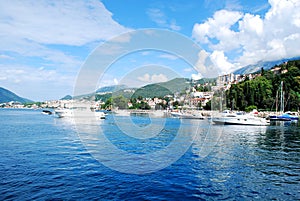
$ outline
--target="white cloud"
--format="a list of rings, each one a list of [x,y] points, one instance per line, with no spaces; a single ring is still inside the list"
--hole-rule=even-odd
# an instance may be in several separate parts
[[[172,30],[177,31],[181,30],[181,27],[177,25],[175,20],[174,19],[170,20],[167,19],[167,17],[162,10],[153,8],[148,10],[147,13],[151,20],[157,24],[158,26],[171,29]]]
[[[118,85],[119,82],[115,77],[114,80],[113,80],[115,85]]]
[[[234,67],[234,65],[229,62],[228,63],[228,58],[225,56],[223,51],[214,51],[210,56],[210,58],[215,67],[219,69],[221,72],[221,74],[231,73],[230,72]]]
[[[78,45],[83,45],[96,40],[105,40],[128,30],[117,23],[112,19],[112,15],[104,6],[101,2],[95,0],[81,1],[48,1],[44,0],[38,1],[33,0],[23,1],[15,1],[1,1],[0,12],[0,16],[1,22],[0,27],[1,33],[1,37],[9,35],[11,37],[24,39],[44,44],[55,44]]]
[[[170,54],[163,54],[159,55],[159,58],[163,58],[171,60],[175,60],[179,58],[178,57],[174,55]]]
[[[153,83],[164,82],[168,81],[168,78],[163,74],[153,74],[151,78],[151,82]]]
[[[199,72],[198,74],[192,74],[191,77],[193,80],[198,80],[202,78],[202,76]]]
[[[193,37],[198,41],[201,43],[208,43],[213,49],[224,50],[230,50],[234,49],[238,47],[238,43],[234,40],[233,39],[237,37],[237,33],[230,28],[234,25],[241,19],[242,15],[240,12],[231,11],[223,10],[219,10],[221,11],[217,11],[214,15],[213,18],[209,18],[205,23],[199,24],[195,24],[194,26],[193,33]],[[217,45],[214,44],[216,39],[218,43]]]
[[[170,29],[176,31],[180,31],[181,29],[181,27],[177,25],[175,20],[172,20],[170,23]]]
[[[101,41],[106,40],[129,30],[116,22],[112,19],[112,15],[104,6],[101,2],[95,0],[81,1],[45,1],[47,0],[36,1],[32,0],[24,1],[11,0],[13,1],[0,1],[0,36],[1,40],[0,47],[0,51],[5,51],[17,53],[24,57],[38,57],[43,60],[65,65],[65,67],[76,67],[80,66],[83,59],[80,62],[79,59],[74,57],[54,46],[48,45],[55,45],[78,46],[87,45],[96,41]],[[119,40],[127,41],[129,38],[115,38]]]
[[[5,59],[9,60],[14,59],[14,58],[8,55],[2,54],[0,54],[0,59]]]
[[[71,93],[75,79],[73,75],[67,74],[69,73],[62,74],[54,70],[50,70],[28,66],[27,65],[9,64],[11,65],[4,64],[0,64],[0,75],[6,75],[0,77],[1,85],[2,86],[11,90],[21,96],[37,101],[55,99],[59,98],[69,93]]]
[[[138,80],[143,82],[146,83],[153,83],[164,82],[168,81],[168,79],[166,75],[162,74],[156,74],[150,75],[147,73],[142,76],[137,77]]]
[[[142,76],[139,76],[138,79],[139,80],[143,82],[151,82],[151,79],[149,74],[147,73]]]
[[[13,59],[5,64],[0,65],[0,74],[7,73],[7,75],[1,79],[1,85],[6,86],[11,86],[17,91],[22,91],[37,97],[37,99],[42,100],[64,93],[68,90],[72,89],[78,70],[85,58],[97,43],[110,39],[130,30],[112,19],[112,14],[105,7],[102,2],[97,0],[77,1],[68,0],[64,1],[30,0],[25,1],[19,0],[12,0],[10,1],[0,1],[0,36],[1,40],[0,47],[1,61],[9,59],[8,55],[14,55]],[[115,42],[127,42],[131,38],[127,35],[129,37],[115,38]],[[8,52],[7,55],[1,54],[3,52]],[[22,69],[25,73],[20,73]],[[118,51],[114,49],[110,51]],[[43,94],[45,90],[47,93]]]
[[[300,8],[300,0],[269,0],[270,8],[264,16],[255,15],[250,13],[242,13],[233,11],[223,10],[217,11],[213,16],[203,23],[197,24],[194,25],[193,36],[199,43],[208,44],[209,48],[208,53],[214,64],[218,67],[222,66],[222,70],[230,70],[230,68],[235,68],[237,63],[241,65],[240,67],[250,64],[254,64],[259,61],[268,61],[300,56],[300,48],[299,50],[300,39],[299,35],[300,31],[300,16],[299,12]],[[226,55],[230,55],[230,59],[225,56]]]

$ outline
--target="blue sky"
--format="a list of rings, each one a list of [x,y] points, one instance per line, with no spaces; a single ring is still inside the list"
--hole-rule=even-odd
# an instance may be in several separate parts
[[[10,0],[12,1],[0,1],[0,86],[9,89],[21,96],[38,101],[58,99],[68,94],[72,95],[77,76],[88,57],[99,45],[126,32],[149,28],[164,29],[181,34],[196,43],[201,49],[198,54],[199,58],[192,67],[179,58],[165,52],[144,50],[128,54],[112,64],[99,80],[98,86],[110,85],[119,83],[136,86],[171,79],[175,76],[190,77],[197,79],[204,75],[200,70],[206,65],[205,60],[209,59],[211,64],[217,69],[216,75],[230,72],[233,70],[249,64],[254,64],[259,61],[267,61],[300,56],[299,46],[300,42],[300,0],[195,0],[185,1],[181,0],[165,1],[128,0],[120,1],[113,0],[61,1],[34,0],[20,1]]]

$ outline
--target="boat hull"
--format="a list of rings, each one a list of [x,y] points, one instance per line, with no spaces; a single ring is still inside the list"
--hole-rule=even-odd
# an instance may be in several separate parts
[[[71,109],[58,109],[60,110],[55,110],[55,114],[60,118],[69,117],[73,118],[75,117],[79,118],[77,117],[87,118],[95,116],[98,119],[105,119],[106,117],[105,113],[100,111],[93,112],[91,111],[75,111]]]
[[[243,116],[244,117],[218,117],[210,119],[216,124],[223,125],[237,125],[254,126],[266,126],[270,125],[270,122],[265,119],[260,118]]]
[[[228,121],[216,120],[212,120],[215,124],[222,125],[238,125],[253,126],[266,126],[270,125],[270,123],[266,123],[268,122],[264,123],[263,122],[261,123],[248,123],[240,122]]]

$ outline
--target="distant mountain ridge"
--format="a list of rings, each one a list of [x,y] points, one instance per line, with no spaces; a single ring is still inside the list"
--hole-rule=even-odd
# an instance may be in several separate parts
[[[117,91],[128,88],[126,85],[113,85],[111,86],[105,86],[100,88],[96,90],[96,93],[108,93]]]
[[[287,62],[293,60],[299,60],[300,58],[300,57],[293,57],[295,58],[283,59],[272,61],[261,61],[257,63],[252,65],[248,65],[238,69],[233,72],[233,74],[242,74],[240,75],[254,73],[260,71],[262,67],[264,70],[268,70],[272,68],[277,65],[279,65],[285,62]]]
[[[132,96],[132,97],[136,98],[140,96],[143,97],[147,97],[151,98],[156,97],[163,97],[167,95],[172,95],[177,92],[181,92],[187,89],[191,86],[191,80],[187,78],[176,78],[165,82],[150,84],[146,85],[140,88],[138,88]]]
[[[66,95],[66,96],[60,99],[61,100],[70,100],[74,98],[70,95]]]
[[[93,100],[96,95],[96,100],[105,100],[112,96],[123,96],[127,98],[132,98],[145,97],[149,98],[158,97],[163,97],[167,95],[172,95],[179,92],[180,93],[188,89],[192,86],[196,84],[200,84],[202,85],[206,83],[214,83],[217,78],[203,78],[199,80],[192,80],[188,78],[176,78],[166,82],[156,83],[146,85],[138,88],[134,88],[123,85],[117,85],[105,86],[98,89],[93,93],[72,97],[75,99],[83,99],[81,98]],[[277,61],[264,62],[260,62],[254,65],[249,65],[239,69],[233,72],[235,74],[246,74],[259,72],[263,67],[266,71],[276,66],[288,61],[300,59],[300,57],[296,57],[294,58],[277,60]]]
[[[0,87],[0,103],[5,103],[13,101],[16,101],[21,103],[25,103],[34,102],[34,101],[24,98],[23,98],[8,90],[4,88]]]

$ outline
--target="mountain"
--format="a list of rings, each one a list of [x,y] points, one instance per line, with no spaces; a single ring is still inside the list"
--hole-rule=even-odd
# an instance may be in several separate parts
[[[70,95],[66,95],[66,96],[60,99],[61,100],[72,100],[74,98]]]
[[[191,86],[191,82],[190,79],[186,78],[175,78],[175,79],[165,82],[157,83],[153,84],[149,84],[139,88],[125,88],[125,85],[118,85],[119,90],[112,91],[114,90],[111,89],[116,89],[116,88],[112,86],[100,88],[101,89],[96,91],[98,92],[96,95],[96,100],[101,100],[105,102],[108,98],[112,97],[122,96],[129,99],[132,98],[137,98],[140,96],[145,98],[162,97],[166,96],[167,95],[172,95],[177,92],[182,92],[189,88]],[[100,94],[99,91],[103,91]]]
[[[245,74],[254,73],[260,71],[262,67],[264,70],[268,70],[277,65],[279,65],[288,61],[292,60],[296,60],[300,59],[300,57],[296,57],[294,58],[284,59],[273,61],[266,61],[268,62],[261,61],[256,64],[250,65],[248,65],[237,70],[232,73],[235,74]]]
[[[24,98],[23,98],[8,90],[1,87],[0,88],[0,103],[6,103],[12,101],[16,101],[22,103],[23,103],[34,102],[28,99]]]
[[[282,98],[284,99],[284,111],[299,111],[300,101],[300,60],[293,60],[276,66],[276,71],[267,70],[263,72],[260,76],[255,77],[254,79],[247,79],[243,81],[233,85],[231,85],[230,89],[226,91],[226,101],[227,107],[236,110],[247,110],[256,107],[257,109],[261,109],[265,111],[275,111],[277,107],[277,102],[281,102],[278,100],[276,100],[279,95],[278,91],[284,91]]]
[[[113,86],[108,86],[102,87],[97,90],[96,89],[96,93],[108,93],[118,91],[124,89],[128,88],[127,87],[126,85],[111,85]]]
[[[156,97],[163,97],[167,95],[172,95],[177,92],[182,92],[189,88],[191,85],[190,79],[184,78],[176,78],[174,79],[166,82],[151,84],[147,85],[137,89],[133,95],[131,96],[134,98],[136,98],[140,96],[143,97],[147,97],[151,98]]]

